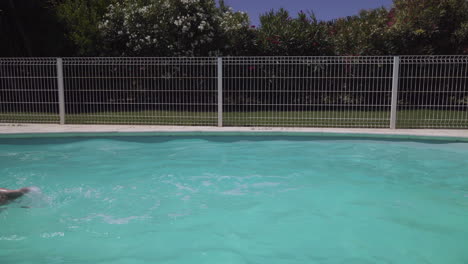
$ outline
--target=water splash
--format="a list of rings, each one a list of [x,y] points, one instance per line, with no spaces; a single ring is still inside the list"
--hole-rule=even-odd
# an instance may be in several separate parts
[[[29,187],[29,192],[24,195],[20,201],[19,199],[19,204],[21,207],[36,208],[41,208],[48,207],[51,203],[52,199],[48,196],[42,193],[42,191],[39,187],[33,186],[34,187]]]

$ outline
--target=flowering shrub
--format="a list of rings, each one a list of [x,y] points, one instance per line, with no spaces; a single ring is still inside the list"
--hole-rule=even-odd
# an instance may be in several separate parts
[[[388,47],[387,43],[389,26],[392,22],[388,11],[384,8],[375,9],[367,11],[365,10],[361,11],[359,15],[335,20],[330,26],[329,30],[334,48],[334,53],[337,55],[383,55],[387,53]]]
[[[468,54],[468,22],[465,22],[460,25],[460,27],[454,32],[453,37],[453,42],[454,40],[456,46],[456,50],[455,50],[457,54]]]
[[[102,54],[102,47],[100,44],[100,31],[98,27],[98,24],[112,0],[48,0],[55,9],[58,18],[67,30],[67,37],[77,51],[75,55],[94,56]]]
[[[109,5],[107,12],[99,25],[102,32],[102,36],[110,52],[116,55],[128,55],[179,56],[212,55],[221,54],[223,49],[230,48],[228,44],[225,48],[222,44],[229,42],[226,38],[240,31],[248,29],[248,18],[246,14],[241,12],[234,12],[230,9],[222,10],[217,7],[214,0],[154,0],[146,1],[126,0],[122,2]]]
[[[219,47],[220,54],[227,55],[238,55],[242,56],[251,55],[255,55],[256,53],[254,42],[255,36],[255,26],[250,25],[250,21],[248,15],[243,12],[235,12],[230,8],[225,7],[221,4],[220,10],[221,14],[220,23],[221,31],[219,36],[220,40]]]
[[[468,47],[465,36],[463,37],[463,24],[468,22],[468,2],[464,0],[394,0],[394,7],[391,12],[395,14],[392,20],[393,23],[390,29],[390,37],[389,44],[392,46],[390,52],[394,54],[444,54],[463,53],[463,50]]]
[[[291,18],[288,12],[283,9],[276,11],[272,11],[260,17],[261,26],[258,30],[257,42],[260,55],[330,55],[332,51],[329,38],[327,34],[327,27],[325,22],[318,22],[313,13],[307,14],[301,11],[296,18]]]

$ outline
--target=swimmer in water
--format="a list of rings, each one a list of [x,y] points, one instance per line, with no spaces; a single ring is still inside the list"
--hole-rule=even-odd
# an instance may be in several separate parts
[[[0,189],[0,205],[4,205],[18,198],[31,191],[33,189],[30,187],[27,187],[16,190],[12,190],[1,188]]]

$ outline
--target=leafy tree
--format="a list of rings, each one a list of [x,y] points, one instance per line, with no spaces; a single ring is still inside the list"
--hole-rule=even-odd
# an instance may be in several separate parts
[[[219,1],[220,7],[219,6],[220,17],[220,29],[221,27],[219,38],[221,41],[219,42],[220,48],[219,46],[220,55],[227,55],[240,56],[255,55],[257,51],[256,50],[255,40],[256,36],[256,30],[255,26],[250,25],[250,21],[248,15],[243,12],[235,12],[229,7],[224,4],[224,1]]]
[[[372,10],[364,10],[359,13],[359,15],[339,19],[332,22],[329,28],[329,33],[333,43],[336,56],[337,55],[386,55],[388,52],[388,25],[389,21],[387,8],[379,8]]]
[[[61,22],[67,30],[66,36],[75,47],[77,55],[86,56],[95,56],[103,53],[98,25],[105,13],[112,0],[53,0],[52,3],[55,9],[57,15]]]
[[[389,12],[390,18],[389,24],[391,37],[389,42],[392,47],[392,53],[397,54],[452,54],[462,51],[467,48],[465,28],[468,20],[468,2],[465,0],[394,0],[394,8]]]
[[[330,55],[332,51],[329,39],[327,35],[327,28],[326,23],[318,21],[313,13],[307,14],[301,11],[296,18],[291,18],[288,11],[280,8],[277,12],[273,10],[261,16],[260,19],[261,25],[257,33],[257,39],[258,51],[260,55]]]

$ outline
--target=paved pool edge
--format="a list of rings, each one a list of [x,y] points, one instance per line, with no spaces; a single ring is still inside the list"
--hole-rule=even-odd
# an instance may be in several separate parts
[[[302,136],[309,135],[319,136],[336,135],[344,135],[353,137],[403,138],[407,138],[453,140],[468,141],[468,130],[426,129],[399,129],[395,130],[387,129],[336,128],[302,128],[268,127],[211,127],[189,126],[146,126],[124,125],[68,125],[46,124],[10,124],[4,123],[0,125],[0,137],[18,138],[31,137],[49,137],[72,136],[89,136],[110,135],[114,136],[123,135],[181,135],[185,136],[192,135],[288,135],[298,135]]]

